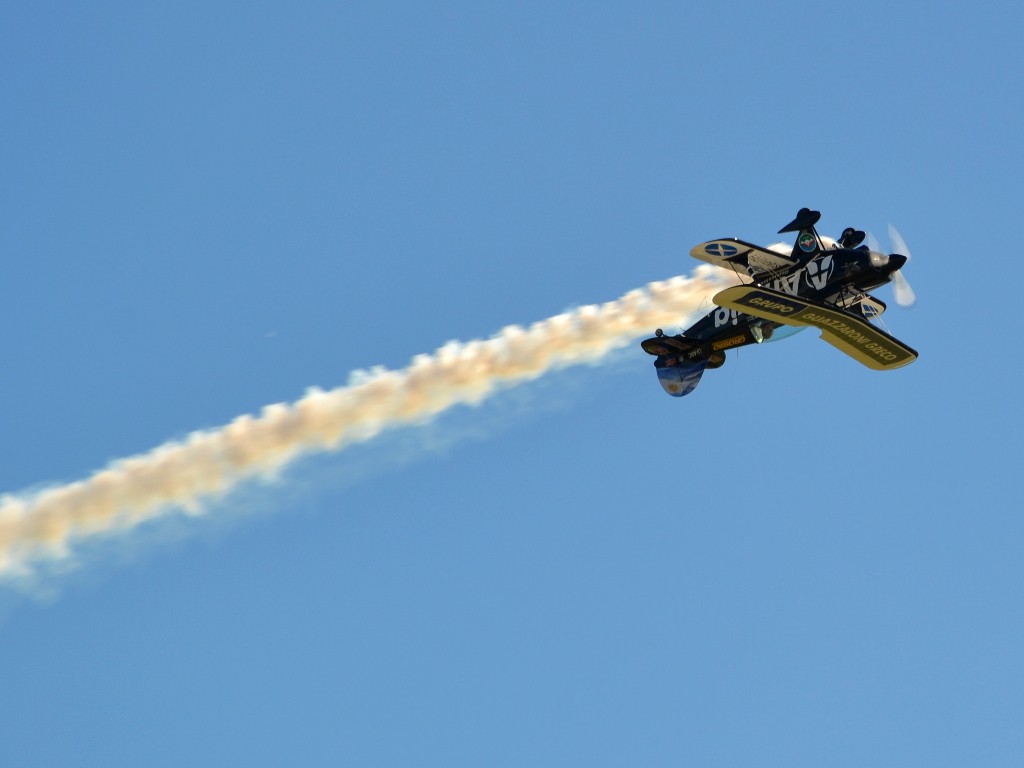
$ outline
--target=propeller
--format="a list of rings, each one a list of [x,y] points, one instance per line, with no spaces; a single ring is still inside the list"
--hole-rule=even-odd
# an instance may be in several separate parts
[[[902,274],[901,269],[897,269],[892,275],[894,286],[894,292],[897,304],[901,306],[908,307],[914,304],[916,300],[915,294],[908,281]],[[890,240],[897,252],[905,256],[908,262],[911,257],[910,252],[900,234],[893,225],[888,224]]]
[[[879,268],[883,267],[889,264],[893,256],[902,256],[903,260],[899,267],[891,273],[896,303],[901,306],[908,307],[914,304],[916,300],[916,295],[901,270],[902,266],[910,259],[910,254],[905,242],[896,229],[890,223],[889,227],[890,242],[896,253],[889,255],[880,252],[878,242],[871,233],[866,236],[872,265]]]

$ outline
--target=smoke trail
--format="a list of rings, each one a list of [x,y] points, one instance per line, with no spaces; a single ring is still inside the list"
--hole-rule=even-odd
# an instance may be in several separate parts
[[[66,558],[74,541],[121,531],[175,511],[198,515],[201,500],[222,495],[241,481],[260,475],[271,475],[302,454],[326,450],[337,451],[354,442],[369,440],[386,428],[424,422],[457,403],[477,404],[498,389],[533,379],[552,369],[594,361],[657,326],[674,324],[695,311],[705,297],[721,286],[721,271],[702,265],[690,278],[678,277],[629,292],[617,301],[581,307],[526,327],[509,326],[490,339],[448,343],[433,354],[416,356],[407,368],[395,372],[381,368],[353,373],[348,385],[328,392],[313,389],[295,403],[267,405],[259,416],[243,415],[221,429],[196,432],[183,441],[167,443],[144,454],[120,460],[87,479],[28,495],[6,495],[0,498],[0,577],[31,575],[37,562]]]

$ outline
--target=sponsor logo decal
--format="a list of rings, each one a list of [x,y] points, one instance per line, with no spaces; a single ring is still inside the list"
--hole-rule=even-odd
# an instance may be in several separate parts
[[[763,293],[755,290],[737,300],[737,303],[754,308],[758,308],[771,313],[787,315],[805,308],[806,305],[801,302],[790,302],[786,297],[773,294]]]
[[[785,269],[793,264],[791,259],[780,254],[774,254],[751,249],[747,253],[748,273],[752,275],[760,271],[767,271],[779,269]]]
[[[713,312],[714,322],[716,328],[729,324],[736,325],[739,319],[740,313],[735,310],[731,310],[724,307],[719,307]]]
[[[816,249],[816,242],[815,238],[811,233],[807,232],[800,235],[798,239],[798,244],[801,250],[809,253]]]
[[[770,311],[779,312],[785,314],[795,311],[795,307],[789,304],[758,297],[750,298],[746,303],[749,305],[760,307]]]
[[[717,341],[712,344],[712,348],[714,351],[718,351],[741,345],[746,342],[746,335],[740,335]]]
[[[822,329],[844,338],[848,342],[859,347],[866,352],[885,362],[893,362],[901,356],[885,343],[883,338],[874,334],[861,331],[837,318],[813,311],[808,311],[800,314],[800,319],[811,323]]]

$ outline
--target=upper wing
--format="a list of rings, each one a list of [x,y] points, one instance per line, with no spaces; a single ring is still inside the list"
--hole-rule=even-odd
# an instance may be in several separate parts
[[[753,276],[763,273],[787,269],[798,264],[798,260],[794,259],[788,254],[778,252],[733,238],[725,238],[706,242],[696,246],[691,250],[690,255],[698,259],[724,268],[737,269],[748,275]]]
[[[916,351],[857,316],[817,302],[792,296],[764,288],[744,285],[727,288],[714,296],[713,301],[718,305],[787,325],[800,326],[812,325],[820,329],[824,340],[868,367],[878,370],[888,370],[912,363],[918,356]]]

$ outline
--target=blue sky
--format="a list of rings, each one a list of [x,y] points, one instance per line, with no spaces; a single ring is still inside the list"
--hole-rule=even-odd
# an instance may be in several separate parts
[[[925,7],[915,4],[494,3],[370,3],[6,4],[0,11],[0,257],[5,313],[0,324],[4,493],[79,479],[115,459],[346,380],[353,368],[399,366],[449,340],[481,337],[693,269],[692,245],[726,235],[766,243],[803,205],[821,210],[823,233],[896,224],[911,248],[916,307],[886,314],[889,328],[921,353],[914,366],[882,375],[858,365],[806,332],[782,344],[743,350],[681,402],[664,396],[640,347],[603,366],[566,372],[350,451],[304,461],[275,486],[251,486],[203,520],[171,522],[83,550],[80,566],[34,595],[8,590],[0,598],[0,764],[9,765],[865,765],[1019,765],[1024,755],[1020,513],[1016,483],[1021,455],[1013,281],[1021,195],[1019,6]]]

